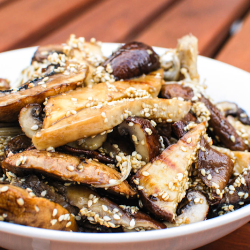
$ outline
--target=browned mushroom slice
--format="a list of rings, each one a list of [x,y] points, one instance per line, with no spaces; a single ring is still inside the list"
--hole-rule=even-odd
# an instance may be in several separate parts
[[[161,146],[159,140],[160,138],[156,130],[151,123],[147,120],[142,118],[136,117],[128,117],[125,121],[118,126],[118,130],[121,135],[125,135],[129,134],[134,144],[136,152],[142,156],[142,160],[148,162],[152,159],[159,155]]]
[[[143,74],[147,74],[152,71],[159,69],[160,67],[159,57],[154,51],[151,47],[143,43],[137,42],[131,42],[126,44],[121,47],[115,52],[104,62],[103,66],[107,68],[111,66],[112,72],[116,80],[121,79],[129,79]]]
[[[225,146],[226,147],[232,150],[243,151],[248,149],[247,145],[245,144],[243,139],[237,134],[235,129],[234,128],[228,121],[220,112],[207,98],[201,97],[201,102],[203,102],[211,113],[210,115],[209,126],[213,127],[213,132]]]
[[[182,225],[195,223],[200,221],[204,221],[206,218],[209,210],[209,206],[206,198],[201,192],[197,191],[188,191],[184,201],[185,205],[181,208],[181,214],[177,216],[174,223],[166,223],[167,227],[174,227]]]
[[[175,83],[171,84],[165,84],[162,86],[161,93],[161,97],[168,99],[171,99],[175,97],[180,97],[184,99],[185,100],[190,100],[192,99],[194,95],[193,90],[189,87],[185,87],[179,84]]]
[[[4,78],[0,78],[0,90],[3,91],[1,90],[6,90],[10,89],[10,84],[9,80],[8,80]]]
[[[196,124],[197,120],[191,113],[188,113],[184,118],[179,121],[175,122],[172,126],[172,128],[173,132],[178,139],[182,137],[187,131],[186,132],[185,127],[191,122],[195,122]]]
[[[41,228],[56,230],[71,231],[77,231],[78,229],[77,225],[73,216],[64,208],[58,204],[43,198],[34,197],[30,196],[28,192],[21,188],[10,185],[0,185],[0,212],[5,220],[14,222],[18,224]]]
[[[21,109],[28,104],[33,103],[41,103],[48,97],[74,89],[81,85],[86,76],[87,69],[79,64],[75,64],[77,68],[78,66],[78,70],[70,72],[68,70],[63,73],[60,73],[45,77],[34,82],[29,82],[17,91],[13,91],[2,92],[0,95],[0,122],[8,122],[18,120],[18,115]]]
[[[234,164],[233,172],[237,174],[241,174],[243,171],[243,169],[248,168],[248,167],[250,164],[250,152],[234,151],[232,151],[228,149],[220,147],[212,146],[214,149],[230,157]]]
[[[101,163],[97,162],[93,160],[87,159],[83,161],[79,158],[65,154],[34,150],[28,150],[14,155],[5,159],[2,163],[2,168],[6,170],[19,175],[23,175],[25,171],[28,172],[36,171],[45,173],[45,174],[64,180],[73,181],[94,186],[98,186],[102,185],[112,191],[118,194],[124,195],[129,197],[137,194],[130,186],[126,181],[124,181],[117,185],[109,185],[113,183],[119,183],[119,181],[122,177],[116,170],[109,167]]]
[[[29,148],[32,144],[31,139],[24,135],[19,135],[11,139],[8,143],[5,148],[5,156],[7,157],[16,153],[18,153]]]
[[[11,185],[13,185],[24,189],[28,192],[30,196],[34,196],[41,197],[45,198],[60,205],[66,209],[72,214],[72,212],[75,216],[78,212],[78,209],[68,203],[67,199],[64,194],[59,193],[58,190],[62,191],[63,192],[65,188],[65,186],[59,182],[55,182],[55,180],[49,181],[49,184],[47,179],[40,179],[35,175],[28,175],[30,176],[12,178],[14,179],[11,180]],[[50,185],[51,183],[52,182],[53,185]]]
[[[42,130],[33,137],[32,141],[37,149],[45,149],[49,147],[56,147],[61,146],[73,141],[83,138],[103,133],[105,131],[112,129],[129,116],[135,116],[144,117],[150,119],[159,119],[164,120],[171,119],[171,121],[177,121],[183,118],[189,111],[191,107],[191,103],[177,100],[168,100],[156,98],[148,99],[138,99],[115,101],[102,106],[82,109],[74,115],[72,115],[61,120],[49,128]]]
[[[29,104],[22,108],[19,115],[19,123],[21,127],[23,132],[25,133],[27,137],[32,138],[36,133],[42,129],[42,120],[41,116],[42,108],[40,104],[35,103],[33,104]]]
[[[210,146],[208,142],[202,137],[200,144],[200,149],[199,149],[197,165],[198,175],[207,186],[211,188],[219,195],[221,191],[225,188],[233,172],[234,165],[232,161],[228,156],[224,154],[219,152]]]
[[[32,58],[32,62],[35,61],[42,63],[47,59],[49,55],[54,53],[56,52],[58,54],[63,54],[63,46],[61,45],[53,44],[55,45],[39,46],[38,48],[34,54],[34,56]]]
[[[128,98],[143,97],[143,95],[149,95],[149,94],[153,97],[157,97],[161,88],[163,74],[163,70],[161,69],[156,71],[150,73],[150,74],[124,81],[119,81],[112,83],[100,83],[95,85],[91,88],[82,88],[72,91],[65,93],[65,95],[58,95],[49,99],[45,107],[45,119],[43,124],[43,128],[47,128],[53,124],[66,116],[70,115],[72,111],[77,111],[87,107],[97,106],[99,103],[115,101],[124,98]]]
[[[166,149],[150,163],[149,163],[137,172],[134,178],[134,182],[138,185],[137,187],[144,206],[151,212],[158,217],[170,222],[174,221],[176,214],[176,209],[179,202],[185,197],[188,186],[188,172],[192,163],[197,150],[197,145],[206,130],[205,121],[191,130],[180,139],[177,143],[170,146]]]
[[[140,228],[149,229],[160,229],[165,228],[164,224],[156,221],[151,218],[145,214],[134,210],[134,215],[129,213],[113,202],[106,198],[100,197],[97,193],[90,189],[86,187],[80,186],[71,186],[66,188],[66,195],[71,205],[78,207],[82,216],[86,216],[89,221],[93,223],[98,223],[107,227],[115,228],[121,226],[128,229]]]

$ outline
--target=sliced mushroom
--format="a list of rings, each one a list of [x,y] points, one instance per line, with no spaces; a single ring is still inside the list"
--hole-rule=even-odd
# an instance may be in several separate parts
[[[119,184],[117,184],[122,177],[120,173],[113,169],[101,163],[88,159],[84,161],[77,157],[65,154],[34,150],[30,150],[20,153],[16,154],[5,159],[2,163],[2,168],[13,173],[20,175],[24,175],[26,172],[29,173],[34,171],[43,173],[65,181],[80,182],[78,183],[86,184],[99,187],[101,185],[118,194],[123,195],[130,197],[136,195],[136,193],[125,180]],[[109,185],[113,183],[114,181],[115,185]]]
[[[76,155],[80,155],[85,157],[87,158],[91,158],[96,159],[101,162],[108,164],[115,164],[116,162],[116,160],[110,157],[97,152],[92,150],[85,150],[77,148],[72,147],[67,145],[63,146],[62,147],[62,148],[64,151],[72,153]]]
[[[148,119],[165,120],[170,119],[173,121],[177,121],[183,118],[189,111],[191,107],[191,103],[177,100],[167,100],[155,98],[149,99],[138,99],[115,101],[99,107],[86,108],[72,115],[61,120],[49,128],[42,130],[33,137],[32,141],[37,149],[45,149],[49,147],[56,147],[61,146],[73,141],[83,138],[103,133],[105,131],[111,130],[129,116],[133,115],[134,116],[144,117]]]
[[[80,186],[71,186],[66,188],[67,192],[66,193],[68,199],[71,205],[78,207],[82,216],[86,216],[90,223],[98,223],[107,227],[115,228],[121,226],[127,229],[141,228],[146,229],[160,229],[165,228],[164,224],[152,219],[147,215],[140,212],[136,211],[132,214],[123,209],[119,206],[113,202],[106,198],[100,197],[97,193],[90,189],[86,187]]]
[[[3,91],[0,94],[0,122],[9,122],[18,120],[18,115],[21,109],[28,104],[33,103],[37,103],[41,104],[45,99],[45,98],[74,89],[81,85],[86,76],[87,69],[81,65],[77,63],[72,63],[72,65],[75,65],[74,71],[70,71],[70,73],[67,69],[64,73],[60,73],[34,80],[29,82],[17,90]]]
[[[174,84],[166,84],[162,85],[161,93],[161,97],[168,99],[171,99],[175,97],[180,97],[184,99],[185,100],[192,100],[192,99],[194,95],[193,90],[189,87],[185,87],[177,83],[172,83]]]
[[[35,103],[33,104],[29,104],[22,108],[19,115],[19,123],[21,127],[23,132],[25,133],[27,137],[31,138],[38,132],[42,129],[42,118],[41,116],[42,108],[40,104]]]
[[[217,104],[215,106],[219,109],[224,116],[232,115],[236,115],[238,110],[238,106],[234,103],[233,102],[229,102],[226,101],[224,102],[215,103]]]
[[[156,130],[151,123],[147,120],[142,118],[136,117],[128,117],[125,121],[118,126],[118,130],[121,135],[129,135],[134,144],[136,152],[141,155],[143,161],[148,162],[150,161],[158,155],[159,155],[160,151],[160,147],[159,136]]]
[[[164,70],[164,80],[169,81],[174,81],[178,80],[180,73],[180,61],[176,53],[176,51],[169,50],[160,57],[160,60],[161,66]]]
[[[179,121],[178,121],[173,124],[172,125],[172,130],[175,135],[178,139],[182,137],[186,132],[187,134],[187,130],[185,130],[185,127],[191,122],[197,123],[197,119],[190,113],[188,113],[184,118]]]
[[[151,72],[160,68],[159,56],[155,53],[152,47],[140,42],[131,42],[126,44],[121,47],[115,52],[105,61],[103,65],[105,68],[109,65],[112,69],[112,73],[115,77],[116,80],[123,79],[128,79],[139,76],[143,74],[147,74]]]
[[[212,146],[214,149],[226,155],[231,158],[231,159],[234,163],[233,173],[240,174],[242,174],[243,170],[244,169],[248,168],[248,167],[250,164],[250,152],[234,151],[232,151],[228,149],[220,147],[214,146]]]
[[[206,219],[209,209],[209,205],[206,198],[201,192],[197,191],[191,191],[193,190],[187,192],[187,194],[183,201],[185,204],[181,209],[181,213],[176,218],[174,223],[164,223],[166,224],[168,228],[182,225],[195,223],[198,222],[203,221]]]
[[[61,119],[75,111],[78,111],[87,107],[97,106],[100,103],[109,102],[117,100],[124,98],[129,98],[142,97],[146,95],[154,97],[157,97],[161,88],[162,81],[163,75],[163,70],[161,69],[156,71],[150,73],[150,74],[124,81],[119,81],[112,83],[102,83],[96,84],[91,88],[80,88],[76,90],[65,93],[65,95],[59,95],[49,98],[49,99],[45,107],[45,117],[43,125],[43,128],[47,128]]]
[[[139,191],[140,197],[146,209],[147,209],[156,216],[167,221],[173,222],[176,216],[176,209],[179,202],[185,197],[188,186],[188,172],[193,161],[193,157],[196,153],[197,149],[197,145],[206,130],[205,121],[191,130],[180,139],[177,143],[170,146],[161,153],[160,155],[137,172],[133,179],[136,184]]]
[[[202,96],[201,98],[201,102],[203,102],[206,106],[210,112],[210,117],[209,124],[213,129],[213,133],[225,146],[226,147],[232,150],[240,151],[244,151],[248,149],[248,146],[245,144],[243,139],[237,134],[235,129],[213,104],[206,98]]]
[[[7,157],[16,153],[22,152],[24,150],[28,149],[32,144],[31,139],[24,135],[19,135],[11,139],[8,143],[5,148],[5,156]]]
[[[210,146],[203,136],[200,142],[200,147],[198,155],[197,168],[199,177],[207,186],[211,188],[219,195],[221,191],[225,188],[233,172],[234,165],[232,161],[228,156],[224,154],[219,152]],[[216,190],[219,189],[219,191]]]
[[[197,70],[198,47],[198,39],[194,36],[190,34],[185,36],[180,39],[178,39],[178,43],[177,45],[176,52],[178,56],[180,61],[181,67],[187,69],[187,72],[192,80],[199,80],[199,76]]]
[[[3,214],[6,221],[11,221],[17,224],[25,225],[33,227],[43,228],[47,229],[69,231],[77,231],[78,229],[77,225],[73,216],[64,208],[58,204],[43,198],[34,197],[30,196],[28,192],[21,188],[10,185],[0,185],[0,214]],[[62,221],[61,218],[65,218]]]
[[[49,55],[54,53],[56,52],[58,54],[64,54],[63,49],[63,45],[59,45],[53,44],[55,45],[39,46],[38,48],[34,54],[32,58],[32,62],[36,61],[37,62],[43,63],[48,57]]]
[[[60,189],[60,191],[64,190],[64,185],[60,184],[54,180],[49,182],[49,184],[47,179],[44,180],[40,179],[35,175],[30,175],[23,177],[19,177],[12,179],[11,184],[19,187],[25,189],[28,191],[30,196],[35,196],[45,198],[53,202],[57,203],[67,210],[72,214],[72,212],[75,216],[78,212],[78,209],[74,207],[69,204],[67,199],[64,194],[59,193],[57,189]],[[50,185],[51,183],[54,185]]]

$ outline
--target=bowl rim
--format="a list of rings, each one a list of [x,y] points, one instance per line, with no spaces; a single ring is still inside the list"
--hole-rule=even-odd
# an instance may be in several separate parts
[[[106,233],[68,232],[46,229],[44,229],[21,225],[0,221],[0,232],[16,235],[24,237],[34,238],[54,241],[69,242],[101,244],[136,242],[160,240],[190,235],[202,231],[206,231],[217,227],[226,225],[241,219],[248,217],[250,218],[250,204],[237,210],[215,218],[200,222],[179,227],[141,232],[113,233]],[[210,60],[217,63],[225,65],[241,71],[240,73],[247,73],[250,77],[249,73],[233,66],[213,59],[202,56],[198,56],[198,59],[206,60]],[[31,47],[8,51],[0,53],[0,55],[5,54],[12,54],[26,49],[35,50],[37,46]],[[104,47],[113,47],[121,45],[121,43],[103,43]],[[162,54],[168,48],[157,47],[152,47]]]

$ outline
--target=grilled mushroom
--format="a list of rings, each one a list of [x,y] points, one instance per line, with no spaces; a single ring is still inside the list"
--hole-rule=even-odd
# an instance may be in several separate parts
[[[30,150],[20,153],[16,154],[5,159],[2,163],[2,167],[5,171],[9,171],[13,173],[17,174],[21,176],[27,173],[34,172],[32,171],[40,172],[58,179],[81,183],[99,187],[107,188],[111,191],[118,194],[127,196],[128,197],[132,197],[136,195],[136,193],[130,186],[126,181],[119,182],[122,177],[120,173],[113,169],[101,163],[88,159],[84,161],[77,157],[65,154],[34,150]]]
[[[58,204],[43,198],[34,197],[30,196],[28,192],[21,188],[10,185],[0,185],[0,214],[4,215],[6,221],[12,221],[18,224],[41,228],[56,230],[71,231],[77,231],[78,229],[77,225],[73,216],[64,208]],[[65,218],[62,221],[61,218]]]
[[[146,165],[137,172],[133,179],[139,191],[140,197],[145,207],[156,216],[167,221],[173,222],[176,216],[176,209],[179,202],[185,197],[186,193],[188,177],[188,172],[193,161],[193,157],[196,153],[197,149],[197,144],[200,140],[202,135],[206,132],[205,122],[203,122],[183,136],[177,143],[170,146],[151,162]]]
[[[90,189],[86,187],[75,186],[71,186],[66,188],[66,195],[71,205],[78,207],[82,216],[86,216],[88,220],[92,223],[98,223],[107,227],[115,228],[120,226],[127,229],[141,228],[146,229],[160,229],[165,228],[165,225],[151,218],[147,215],[138,211],[135,211],[139,208],[135,208],[133,213],[129,213],[128,211],[123,209],[124,207],[126,210],[126,206],[119,206],[113,202],[106,198],[100,197],[97,193]]]
[[[74,89],[81,85],[86,76],[87,70],[86,68],[77,63],[71,63],[76,67],[74,71],[69,71],[67,69],[64,73],[60,73],[34,80],[29,82],[17,90],[0,91],[0,122],[9,122],[18,120],[18,115],[21,109],[28,104],[33,103],[41,103],[48,97]]]
[[[207,186],[211,188],[218,194],[225,188],[233,172],[234,165],[231,159],[226,155],[215,150],[214,148],[210,147],[209,143],[208,143],[203,136],[200,142],[201,149],[199,149],[197,165],[198,175]],[[216,190],[219,189],[219,191]]]
[[[29,104],[22,108],[19,115],[19,123],[21,127],[23,132],[25,133],[27,137],[31,138],[38,132],[42,129],[42,118],[41,116],[42,108],[40,104],[35,103],[33,104]]]
[[[159,136],[156,130],[148,120],[142,118],[136,117],[128,117],[125,121],[118,126],[118,130],[121,135],[129,135],[134,144],[136,152],[141,155],[143,161],[148,162],[150,161],[158,155],[159,155],[160,151],[160,147]]]
[[[171,119],[173,122],[182,119],[189,111],[191,107],[191,103],[177,100],[167,100],[155,98],[144,99],[139,99],[125,100],[108,103],[100,107],[86,108],[81,110],[75,114],[65,118],[56,123],[52,126],[43,130],[35,135],[32,140],[37,149],[45,149],[49,147],[57,147],[79,139],[99,134],[112,129],[121,123],[130,115],[144,117],[150,119],[157,119],[161,118],[163,120]]]
[[[4,78],[0,78],[0,90],[3,91],[1,90],[6,90],[10,89],[10,84],[9,80]]]
[[[121,47],[115,52],[104,62],[103,66],[106,68],[110,67],[112,69],[112,73],[115,77],[116,80],[123,79],[129,79],[143,74],[147,74],[152,71],[156,70],[160,68],[159,57],[150,46],[140,42],[131,42],[126,44]]]

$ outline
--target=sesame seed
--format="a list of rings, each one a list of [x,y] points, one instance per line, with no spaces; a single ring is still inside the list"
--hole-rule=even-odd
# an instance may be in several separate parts
[[[103,212],[104,210],[105,212],[108,211],[108,207],[106,205],[102,205]]]
[[[133,227],[135,226],[135,220],[133,218],[130,222],[130,227],[134,228]]]
[[[152,133],[152,130],[148,128],[145,128],[146,133],[149,135],[153,134]]]
[[[246,199],[250,196],[248,195],[250,194],[246,193],[245,192],[244,199]]]
[[[104,216],[103,219],[106,221],[110,221],[112,219],[108,216]]]
[[[211,180],[212,179],[212,175],[210,173],[207,177],[208,180]]]
[[[45,190],[41,192],[41,196],[44,197],[47,193],[47,191]]]
[[[181,150],[184,152],[188,151],[187,150],[185,147],[181,146]]]
[[[205,169],[201,169],[201,174],[204,176],[206,176],[206,173]]]
[[[64,220],[64,215],[61,215],[58,219],[59,223],[60,222]]]
[[[34,207],[37,213],[38,212],[39,212],[40,209],[39,208],[36,204]]]
[[[196,203],[196,204],[200,202],[200,198],[198,197],[194,199],[194,203]]]
[[[23,206],[24,204],[24,200],[21,198],[19,198],[15,201],[17,201],[18,205]]]
[[[105,118],[106,116],[105,112],[103,112],[102,111],[101,116]]]
[[[230,138],[231,141],[234,142],[235,142],[235,136],[231,135]]]
[[[135,142],[137,142],[137,137],[134,135],[132,135],[132,140]]]
[[[79,221],[81,220],[81,216],[77,216],[79,215],[75,216],[75,218],[78,222]]]
[[[56,216],[57,212],[58,212],[56,208],[55,210],[54,208],[53,213],[53,214],[51,215]]]
[[[50,221],[50,222],[52,226],[56,224],[57,220],[58,219],[54,219]]]
[[[191,143],[192,139],[190,136],[187,140],[187,143]]]
[[[72,98],[70,99],[74,102],[77,102],[77,98]]]
[[[39,126],[38,128],[38,125],[33,125],[31,128],[31,130],[35,131],[38,130]]]
[[[120,220],[121,219],[119,215],[118,214],[114,214],[113,217],[115,220]]]
[[[133,182],[137,185],[139,185],[139,180],[138,179],[134,179]]]
[[[241,199],[245,194],[245,193],[240,191],[239,193],[238,191],[238,195]]]
[[[133,122],[129,122],[128,126],[129,125],[131,127],[135,124]]]
[[[172,119],[167,119],[167,122],[172,122]]]
[[[179,173],[178,172],[177,177],[180,182],[183,178],[183,174],[182,173]]]
[[[74,166],[70,165],[66,167],[68,171],[73,172],[74,170]]]
[[[142,190],[143,188],[143,186],[137,186],[138,190]]]
[[[66,228],[67,227],[71,226],[71,222],[70,221],[66,224]]]
[[[17,167],[21,164],[22,160],[19,159],[16,161],[16,165]]]
[[[109,184],[116,184],[118,182],[116,180],[112,179],[110,179],[109,182]]]
[[[143,171],[142,174],[142,175],[147,176],[149,176],[149,173],[147,171]]]
[[[92,200],[88,200],[88,207],[91,207],[93,203],[93,201]]]

